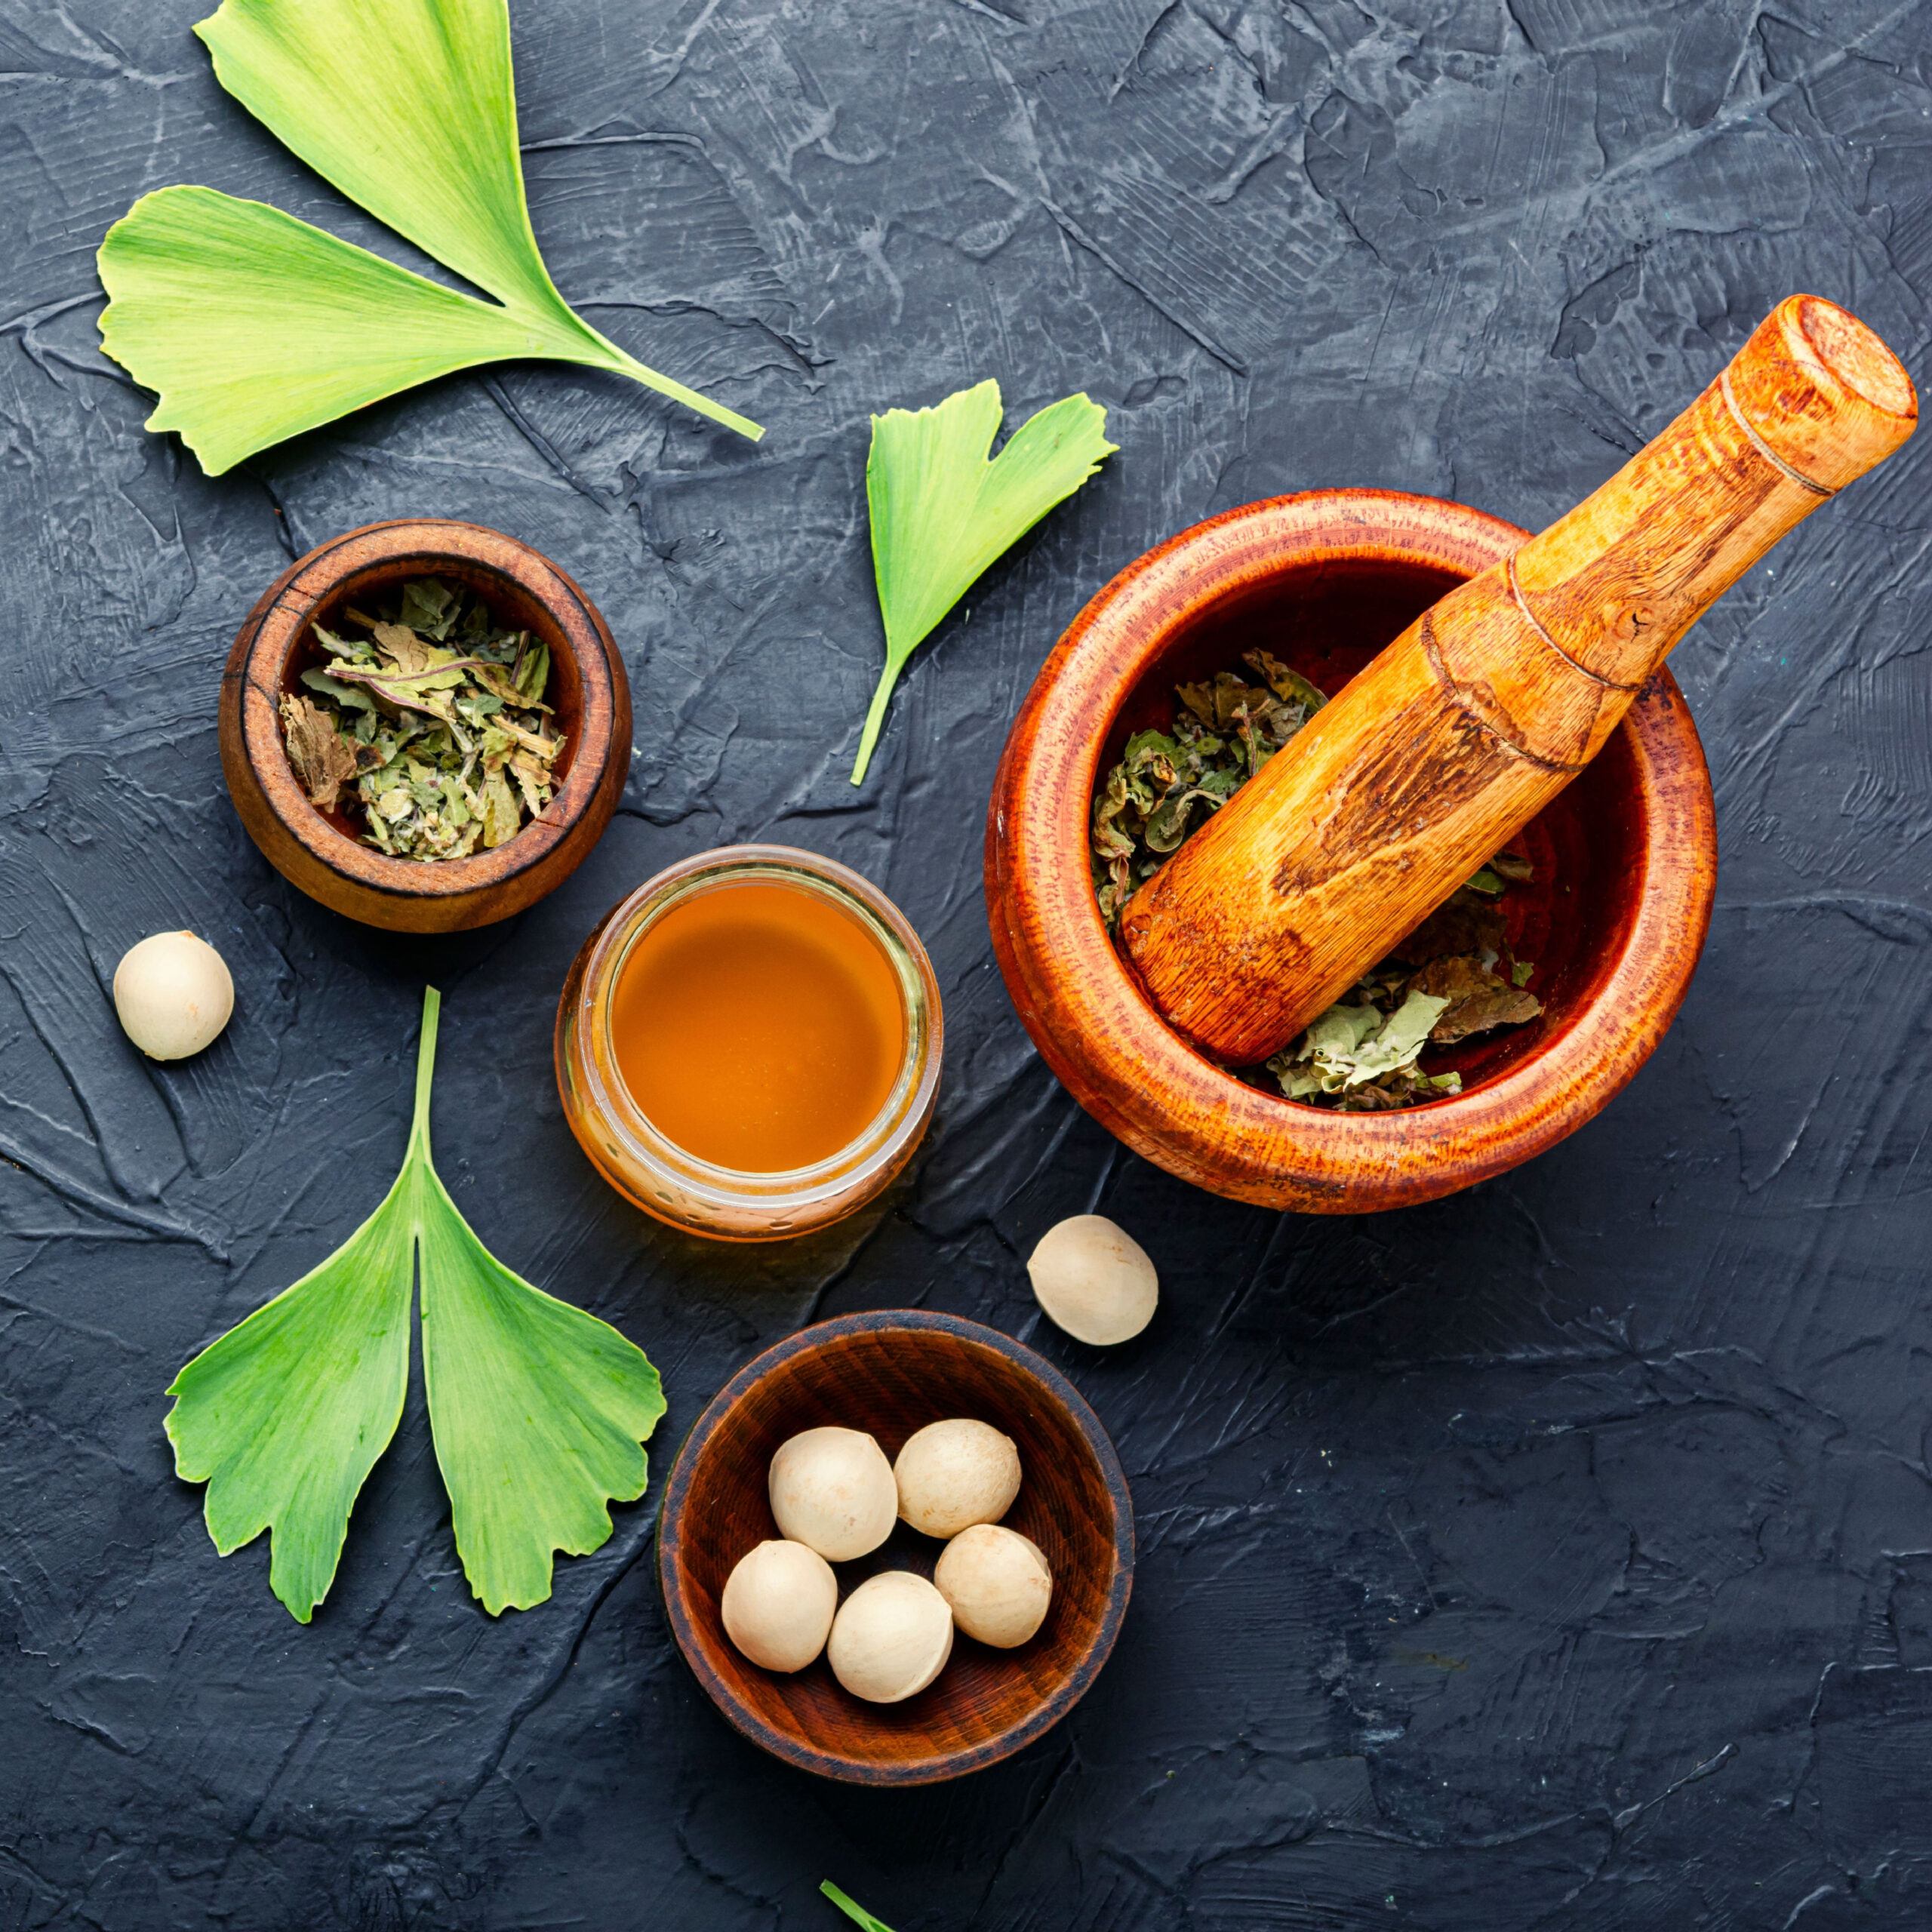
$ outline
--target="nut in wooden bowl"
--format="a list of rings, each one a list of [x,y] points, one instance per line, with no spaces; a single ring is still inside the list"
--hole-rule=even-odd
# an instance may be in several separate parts
[[[235,808],[258,848],[284,876],[320,903],[365,924],[408,932],[448,932],[491,924],[521,911],[558,886],[586,856],[609,821],[628,771],[632,721],[624,664],[599,614],[573,580],[548,558],[515,539],[466,522],[407,520],[367,526],[320,546],[291,565],[263,595],[237,633],[224,675],[220,708],[220,741],[225,774]],[[430,576],[478,593],[500,626],[528,630],[549,648],[548,701],[568,743],[554,765],[558,788],[542,811],[500,846],[465,857],[426,862],[390,857],[365,842],[341,811],[323,811],[310,802],[290,765],[278,709],[282,696],[300,691],[302,671],[327,663],[312,627],[337,628],[345,610],[395,595],[407,580]]]
[[[1063,1718],[1091,1684],[1112,1647],[1131,1592],[1134,1550],[1131,1503],[1118,1460],[1095,1415],[1067,1381],[1035,1354],[996,1331],[949,1315],[890,1310],[840,1318],[802,1331],[752,1361],[711,1402],[683,1444],[664,1490],[657,1547],[660,1580],[673,1632],[690,1666],[725,1717],[750,1740],[795,1766],[843,1781],[874,1786],[935,1783],[982,1768],[1019,1751]],[[741,1556],[777,1534],[768,1495],[768,1469],[779,1446],[806,1429],[831,1425],[870,1432],[891,1458],[920,1427],[955,1416],[983,1420],[1014,1440],[1023,1478],[1004,1524],[1038,1544],[1053,1571],[1054,1592],[1044,1625],[1022,1646],[998,1651],[958,1634],[949,1659],[928,1687],[896,1704],[866,1703],[840,1687],[823,1657],[794,1675],[763,1670],[737,1652],[724,1632],[720,1605],[727,1578]],[[862,1559],[835,1565],[842,1598],[872,1576],[900,1568],[930,1578],[945,1545],[900,1522],[885,1544]]]
[[[1515,841],[1534,862],[1512,947],[1534,964],[1540,1017],[1448,1050],[1461,1094],[1398,1111],[1344,1113],[1294,1102],[1210,1060],[1171,1028],[1121,961],[1096,906],[1089,837],[1094,786],[1137,730],[1171,726],[1177,684],[1240,668],[1244,651],[1264,648],[1333,697],[1380,648],[1453,587],[1514,552],[1528,533],[1464,505],[1386,491],[1335,489],[1252,503],[1184,532],[1131,565],[1090,602],[1048,658],[1014,724],[993,787],[985,844],[985,888],[995,950],[1018,1013],[1044,1060],[1085,1109],[1136,1152],[1185,1180],[1232,1198],[1303,1212],[1358,1213],[1426,1202],[1496,1175],[1549,1148],[1607,1105],[1655,1048],[1683,1001],[1707,930],[1716,871],[1715,817],[1707,769],[1687,706],[1667,670],[1651,678],[1598,755]]]

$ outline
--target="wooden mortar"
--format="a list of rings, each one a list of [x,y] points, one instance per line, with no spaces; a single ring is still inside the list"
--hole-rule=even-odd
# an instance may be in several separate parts
[[[1818,297],[1783,303],[1703,396],[1609,484],[1540,537],[1454,505],[1369,491],[1321,492],[1247,506],[1184,534],[1133,565],[1088,605],[1044,666],[1009,737],[989,810],[985,869],[995,947],[1017,1007],[1042,1055],[1084,1106],[1138,1152],[1200,1186],[1269,1207],[1352,1212],[1435,1198],[1516,1165],[1591,1118],[1636,1072],[1675,1015],[1702,946],[1715,879],[1714,817],[1700,747],[1663,655],[1715,597],[1814,507],[1900,445],[1915,424],[1916,397],[1897,358],[1853,317]],[[1296,1104],[1223,1069],[1255,1065],[1286,1043],[1496,851],[1513,840],[1537,861],[1531,902],[1512,894],[1512,952],[1536,961],[1540,1019],[1449,1050],[1462,1095],[1389,1114],[1343,1114]],[[1088,827],[1095,780],[1134,730],[1168,721],[1174,683],[1230,668],[1258,644],[1339,695],[1130,902],[1116,952],[1094,903]]]
[[[1521,955],[1537,959],[1542,1018],[1449,1051],[1466,1084],[1462,1096],[1399,1112],[1344,1114],[1299,1104],[1243,1081],[1191,1048],[1154,1011],[1110,942],[1094,898],[1088,835],[1096,774],[1118,758],[1130,732],[1172,719],[1174,685],[1232,666],[1257,642],[1333,692],[1442,595],[1509,555],[1529,533],[1475,509],[1435,500],[1369,490],[1337,490],[1253,503],[1184,532],[1131,565],[1089,603],[1048,659],[1017,719],[994,784],[985,840],[986,897],[995,949],[1017,1009],[1043,1058],[1084,1108],[1134,1151],[1195,1185],[1270,1208],[1342,1214],[1415,1204],[1497,1175],[1544,1150],[1596,1114],[1635,1073],[1677,1013],[1705,939],[1716,871],[1715,822],[1706,768],[1689,712],[1667,671],[1652,679],[1594,764],[1521,835],[1539,862],[1537,881],[1509,895],[1524,906]]]

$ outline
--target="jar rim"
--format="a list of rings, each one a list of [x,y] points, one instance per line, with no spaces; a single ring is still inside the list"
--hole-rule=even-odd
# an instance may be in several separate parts
[[[820,1221],[809,1210],[853,1195],[865,1198],[897,1171],[924,1131],[935,1099],[940,1068],[943,1027],[938,983],[922,943],[900,909],[866,878],[840,863],[799,848],[762,843],[719,848],[673,864],[648,879],[615,906],[592,940],[574,994],[574,1031],[583,1047],[576,1066],[602,1129],[621,1143],[610,1151],[660,1187],[658,1204],[639,1204],[681,1225],[700,1226],[710,1213],[806,1217],[797,1232]],[[828,900],[856,919],[891,967],[900,995],[903,1032],[900,1063],[888,1097],[863,1131],[835,1152],[808,1166],[770,1172],[736,1169],[704,1159],[671,1139],[645,1115],[618,1072],[612,1029],[614,995],[635,945],[673,908],[712,892],[753,881],[783,884]],[[781,1221],[771,1232],[793,1232]],[[700,1211],[695,1220],[680,1204]]]

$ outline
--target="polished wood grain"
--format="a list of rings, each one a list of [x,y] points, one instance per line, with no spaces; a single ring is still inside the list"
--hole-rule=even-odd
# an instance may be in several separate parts
[[[469,523],[400,520],[368,526],[325,543],[295,562],[263,594],[237,634],[222,681],[219,736],[223,768],[234,805],[254,841],[278,872],[312,897],[358,921],[396,931],[438,933],[480,926],[511,917],[554,889],[581,863],[608,823],[628,773],[632,721],[623,660],[599,614],[573,580],[555,564],[518,540]],[[325,660],[311,626],[335,628],[346,605],[368,603],[410,578],[430,574],[482,594],[500,624],[531,630],[552,651],[549,701],[569,741],[556,766],[561,782],[545,811],[500,848],[462,859],[426,863],[392,858],[361,841],[342,812],[321,813],[308,801],[288,762],[277,707],[306,668]]]
[[[721,1712],[746,1737],[790,1764],[833,1779],[869,1785],[925,1784],[983,1768],[1020,1749],[1060,1721],[1091,1685],[1110,1651],[1129,1600],[1134,1558],[1133,1512],[1124,1476],[1099,1420],[1071,1385],[1038,1355],[995,1330],[947,1315],[906,1309],[845,1316],[804,1329],[749,1364],[706,1409],[680,1450],[663,1494],[658,1537],[658,1571],[670,1623],[683,1655]],[[897,1706],[869,1705],[844,1691],[822,1658],[801,1673],[776,1674],[748,1663],[724,1635],[718,1604],[731,1568],[756,1543],[777,1536],[766,1487],[771,1456],[790,1435],[826,1424],[870,1432],[891,1457],[925,1423],[955,1416],[985,1420],[1014,1438],[1023,1467],[1022,1488],[1004,1521],[1041,1547],[1054,1573],[1054,1598],[1042,1629],[1024,1646],[1000,1651],[958,1635],[949,1664],[928,1690]],[[842,1597],[870,1574],[904,1567],[930,1577],[943,1544],[900,1523],[879,1552],[836,1567]]]
[[[1549,528],[1475,575],[1424,612],[1136,894],[1119,921],[1120,946],[1157,1008],[1209,1057],[1233,1066],[1258,1063],[1288,1042],[1588,767],[1678,639],[1724,590],[1805,516],[1904,442],[1917,420],[1912,385],[1890,352],[1854,318],[1814,297],[1782,303],[1703,395],[1605,485]]]
[[[1391,492],[1320,491],[1247,506],[1183,534],[1132,565],[1088,604],[1048,660],[1010,734],[989,804],[984,858],[994,948],[1017,1010],[1043,1057],[1083,1106],[1137,1152],[1198,1186],[1272,1208],[1341,1213],[1413,1205],[1500,1174],[1549,1147],[1606,1106],[1654,1048],[1681,1004],[1706,935],[1716,871],[1715,823],[1706,767],[1687,707],[1667,671],[1649,681],[1592,765],[1521,835],[1538,866],[1535,884],[1509,894],[1517,952],[1536,962],[1543,1018],[1447,1051],[1466,1083],[1463,1096],[1389,1115],[1340,1114],[1297,1104],[1236,1078],[1181,1038],[1151,1006],[1110,943],[1094,900],[1088,838],[1095,777],[1118,756],[1129,732],[1172,719],[1174,683],[1238,664],[1241,651],[1261,645],[1335,693],[1437,599],[1519,549],[1527,533],[1466,506]]]

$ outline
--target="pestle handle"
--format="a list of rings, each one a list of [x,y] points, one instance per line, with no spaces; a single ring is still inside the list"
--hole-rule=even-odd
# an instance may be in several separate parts
[[[1224,1064],[1254,1065],[1285,1045],[1521,829],[1594,757],[1671,648],[1716,598],[1810,511],[1900,447],[1916,425],[1917,398],[1903,365],[1875,334],[1835,303],[1801,294],[1781,302],[1700,397],[1599,489],[1508,558],[1451,592],[1380,654],[1142,887],[1122,914],[1120,949],[1152,1000],[1178,1032]]]

